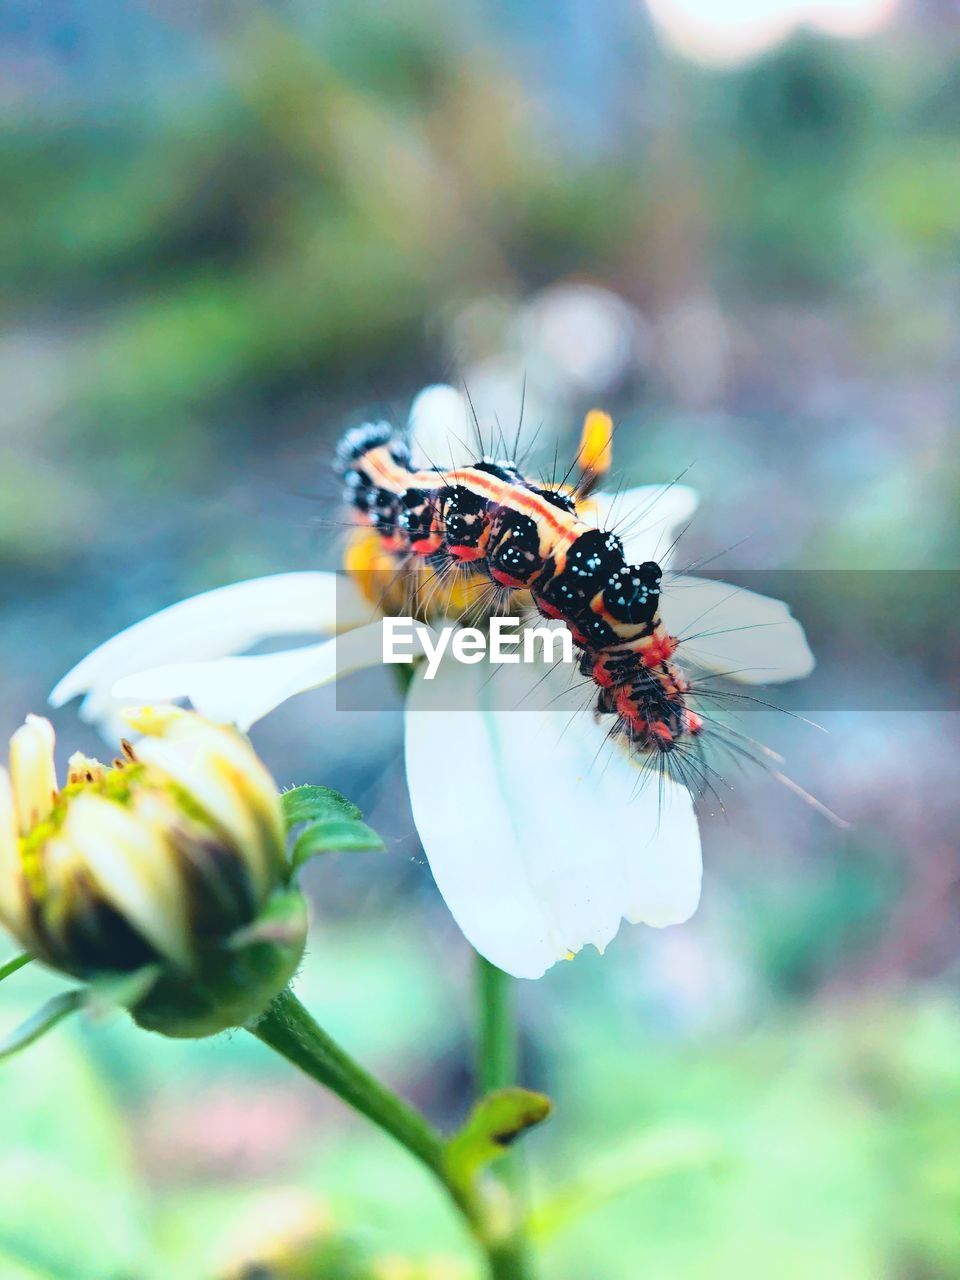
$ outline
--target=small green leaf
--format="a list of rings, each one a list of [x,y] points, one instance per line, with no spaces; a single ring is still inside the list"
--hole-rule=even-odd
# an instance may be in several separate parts
[[[0,965],[0,981],[10,976],[30,962],[34,958],[28,953],[24,953]]]
[[[86,992],[81,988],[59,994],[50,999],[38,1011],[10,1033],[0,1039],[0,1060],[10,1056],[31,1044],[45,1034],[64,1018],[82,1006],[86,997]]]
[[[545,1121],[552,1111],[552,1102],[544,1095],[516,1087],[491,1092],[477,1103],[463,1127],[447,1144],[446,1161],[449,1174],[460,1186],[470,1185],[481,1168],[503,1156],[515,1140],[529,1129]]]
[[[358,821],[362,816],[361,811],[351,802],[332,789],[321,786],[305,785],[283,793],[281,797],[282,807],[288,830],[301,822],[339,817]]]
[[[305,828],[296,841],[291,856],[292,865],[295,871],[307,860],[315,855],[332,852],[349,852],[378,851],[384,848],[382,839],[369,827],[359,820],[333,817],[312,823]]]

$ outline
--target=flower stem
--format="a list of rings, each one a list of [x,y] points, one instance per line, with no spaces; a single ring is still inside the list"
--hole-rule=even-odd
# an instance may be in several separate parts
[[[443,1139],[422,1115],[378,1082],[348,1055],[313,1019],[293,993],[288,988],[276,998],[261,1017],[247,1028],[256,1036],[397,1140],[445,1183]]]
[[[478,1093],[483,1094],[517,1083],[518,1071],[518,1037],[511,977],[478,954],[476,964],[476,982],[478,1006],[478,1035],[476,1076]],[[497,1173],[512,1202],[514,1226],[509,1236],[488,1253],[492,1280],[532,1280],[533,1274],[524,1224],[526,1216],[522,1166],[518,1152],[512,1151],[498,1163]]]
[[[434,1174],[460,1211],[487,1258],[490,1280],[533,1280],[526,1264],[526,1253],[515,1238],[504,1239],[502,1233],[492,1231],[488,1210],[481,1197],[450,1176],[446,1158],[446,1144],[440,1134],[421,1114],[363,1070],[313,1019],[289,988],[277,996],[262,1016],[246,1029],[394,1138]]]
[[[12,959],[0,966],[0,981],[1,981],[16,972],[34,959],[30,953],[24,953]]]
[[[515,1083],[518,1070],[516,1032],[511,986],[509,976],[481,956],[477,956],[476,972],[478,1007],[477,1083],[480,1094]]]

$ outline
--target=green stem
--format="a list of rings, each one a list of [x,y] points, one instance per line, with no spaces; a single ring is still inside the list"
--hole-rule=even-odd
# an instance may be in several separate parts
[[[504,1240],[499,1232],[493,1233],[483,1198],[450,1177],[446,1159],[446,1144],[438,1131],[417,1111],[362,1069],[313,1019],[289,988],[277,997],[258,1020],[247,1027],[250,1032],[398,1141],[437,1178],[462,1214],[487,1257],[490,1280],[532,1280],[521,1238]]]
[[[28,952],[14,958],[0,966],[0,981],[1,981],[16,972],[27,964],[34,958]]]
[[[510,977],[479,954],[476,963],[476,981],[478,1005],[478,1034],[476,1075],[478,1091],[481,1095],[516,1083],[518,1072],[518,1040],[513,987]],[[533,1280],[529,1248],[524,1229],[525,1211],[523,1187],[523,1170],[518,1152],[512,1151],[499,1162],[496,1168],[497,1175],[513,1201],[515,1227],[510,1236],[488,1253],[492,1280]]]
[[[482,1094],[516,1083],[518,1064],[515,1021],[510,977],[483,957],[478,955],[476,970],[479,1030],[477,1052],[477,1078],[478,1092]]]
[[[529,1252],[522,1240],[514,1239],[502,1245],[490,1247],[487,1254],[491,1280],[534,1280],[529,1260]]]
[[[249,1027],[252,1033],[401,1143],[437,1176],[444,1180],[444,1145],[440,1134],[416,1111],[382,1085],[361,1067],[317,1024],[288,988],[274,1000],[260,1019]]]

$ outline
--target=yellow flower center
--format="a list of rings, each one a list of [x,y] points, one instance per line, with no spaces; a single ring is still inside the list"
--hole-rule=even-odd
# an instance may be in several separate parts
[[[96,794],[124,806],[130,806],[137,783],[141,782],[147,769],[144,765],[128,760],[109,768],[94,761],[88,762],[92,767],[81,777],[76,760],[71,760],[70,781],[55,795],[52,809],[47,817],[19,840],[20,861],[31,895],[41,901],[47,888],[43,850],[47,842],[59,833],[64,823],[71,799],[84,792]]]

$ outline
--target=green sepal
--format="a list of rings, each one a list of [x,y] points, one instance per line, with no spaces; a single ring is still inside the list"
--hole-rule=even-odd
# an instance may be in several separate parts
[[[89,980],[86,990],[85,1006],[94,1017],[105,1015],[115,1008],[130,1009],[146,997],[158,980],[162,972],[162,966],[152,963],[130,973],[99,975]]]
[[[344,818],[350,820],[359,820],[362,816],[360,809],[344,797],[332,789],[317,785],[306,785],[289,790],[281,795],[282,808],[288,831],[298,824],[303,822],[336,818]]]
[[[283,891],[273,895],[250,927],[197,955],[193,971],[186,973],[165,968],[147,995],[130,1010],[137,1025],[174,1038],[202,1038],[255,1020],[293,978],[302,958],[307,932],[307,904],[300,893]]]
[[[297,838],[291,854],[291,865],[295,872],[311,857],[330,852],[382,851],[384,847],[381,837],[362,821],[337,816],[310,823]]]
[[[250,924],[234,932],[226,944],[233,949],[240,949],[255,943],[273,943],[283,945],[294,944],[302,938],[306,923],[306,905],[302,894],[296,890],[276,894],[270,899],[258,918]]]
[[[34,1014],[0,1040],[0,1060],[9,1057],[33,1043],[49,1031],[68,1015],[82,1007],[86,1000],[86,989],[80,988],[58,994],[50,999]]]
[[[492,1092],[484,1097],[475,1105],[462,1129],[449,1140],[446,1146],[445,1164],[450,1178],[460,1186],[469,1186],[484,1167],[505,1155],[514,1141],[529,1129],[544,1122],[552,1112],[552,1103],[545,1095],[516,1087],[511,1087]]]

